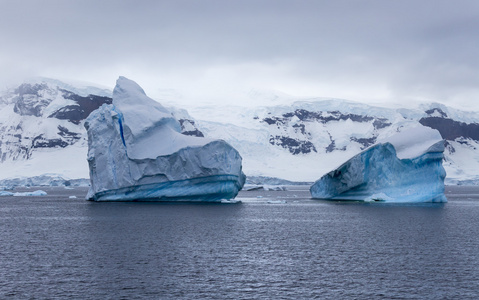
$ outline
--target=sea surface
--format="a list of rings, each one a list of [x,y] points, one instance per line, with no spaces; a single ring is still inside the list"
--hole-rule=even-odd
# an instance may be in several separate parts
[[[307,187],[290,186],[287,191],[242,191],[239,195],[240,204],[142,203],[96,203],[83,200],[87,189],[41,188],[49,195],[33,197],[0,197],[0,299],[479,299],[479,187],[446,187],[448,202],[444,204],[398,205],[379,203],[347,203],[311,200]]]

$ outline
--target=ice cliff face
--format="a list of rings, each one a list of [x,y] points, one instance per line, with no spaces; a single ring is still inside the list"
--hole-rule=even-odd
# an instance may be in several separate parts
[[[444,143],[438,131],[425,127],[418,127],[409,129],[388,138],[356,155],[336,169],[326,174],[313,184],[310,190],[313,198],[336,200],[380,201],[391,202],[447,202],[444,193],[444,181],[446,174],[442,164]]]
[[[168,110],[155,101],[147,97],[143,90],[133,81],[120,77],[113,92],[113,105],[104,105],[90,115],[85,123],[88,134],[88,160],[90,171],[91,186],[87,198],[98,201],[161,200],[191,200],[214,201],[234,198],[244,184],[245,176],[242,172],[241,157],[237,151],[224,141],[209,139],[181,134],[181,125]]]

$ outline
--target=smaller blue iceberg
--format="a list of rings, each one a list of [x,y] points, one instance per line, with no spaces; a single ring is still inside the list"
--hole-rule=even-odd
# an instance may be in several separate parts
[[[446,173],[442,165],[444,146],[444,141],[438,131],[427,127],[418,127],[402,131],[393,136],[374,145],[353,157],[336,169],[324,175],[311,186],[310,191],[313,198],[333,200],[375,201],[399,203],[447,202],[444,192],[444,181]]]

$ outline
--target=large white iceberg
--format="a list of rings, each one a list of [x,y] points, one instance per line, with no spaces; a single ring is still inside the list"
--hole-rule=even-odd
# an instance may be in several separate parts
[[[427,127],[419,127],[405,130],[374,145],[353,157],[338,168],[324,175],[310,187],[312,198],[336,200],[376,201],[405,203],[426,202],[447,202],[444,192],[444,181],[446,174],[442,165],[444,146],[444,142],[438,131]]]
[[[244,184],[245,176],[242,171],[242,158],[236,150],[224,141],[184,135],[180,133],[180,124],[163,106],[148,97],[139,85],[128,79],[120,77],[113,92],[113,102],[109,105],[104,105],[90,114],[85,123],[88,134],[88,158],[91,185],[86,199],[98,201],[132,201],[137,200],[150,201],[177,200],[200,201],[217,201],[234,198]]]

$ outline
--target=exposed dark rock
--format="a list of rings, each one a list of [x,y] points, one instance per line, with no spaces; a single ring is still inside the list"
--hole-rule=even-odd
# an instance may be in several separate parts
[[[305,135],[307,134],[310,135],[309,133],[306,133],[305,126],[304,124],[296,124],[291,127],[295,128],[296,133],[298,129],[299,129],[302,134]]]
[[[314,145],[309,141],[299,140],[288,137],[282,136],[270,136],[270,141],[269,139],[270,144],[274,145],[278,145],[286,149],[288,149],[288,151],[294,155],[299,154],[306,154],[312,152],[312,151],[317,152],[317,151]]]
[[[62,137],[68,144],[72,144],[74,143],[81,138],[81,135],[82,134],[69,131],[68,129],[60,125],[56,128],[58,128],[58,135]]]
[[[299,120],[304,121],[315,121],[323,123],[327,123],[332,121],[349,120],[356,122],[368,122],[373,120],[377,121],[375,125],[379,128],[383,128],[392,124],[386,122],[386,119],[376,119],[372,117],[368,116],[364,116],[355,114],[343,114],[339,111],[319,112],[313,112],[303,109],[298,109],[293,112],[286,113],[281,116],[283,117],[268,117],[261,120],[269,125],[277,124],[278,125],[283,125],[289,122],[292,118],[296,116]]]
[[[81,120],[85,119],[84,118],[85,112],[79,105],[69,105],[64,107],[63,107],[56,111],[48,117],[51,118],[55,118],[63,120],[68,120],[75,124],[79,124]]]
[[[204,137],[203,133],[197,129],[193,131],[186,131],[182,132],[182,134],[191,136]]]
[[[35,137],[32,141],[32,148],[55,148],[59,147],[64,148],[69,145],[69,144],[61,139],[45,139],[43,135],[43,134],[40,135]]]
[[[369,116],[365,116],[354,114],[343,114],[338,111],[329,111],[323,114],[323,112],[313,112],[303,109],[298,109],[293,112],[283,114],[283,118],[290,119],[295,115],[299,120],[304,121],[319,121],[325,123],[332,121],[347,120],[349,119],[355,122],[367,122],[373,120],[374,118]]]
[[[26,83],[19,86],[14,92],[19,95],[15,97],[14,112],[20,115],[42,117],[44,108],[50,104],[53,100],[53,96],[48,93],[42,93],[42,91],[48,91],[52,93],[47,84],[28,84]],[[49,116],[49,118],[65,119],[77,124],[78,124],[88,116],[91,112],[99,107],[103,104],[111,104],[111,98],[93,95],[89,95],[85,97],[80,96],[67,90],[59,89],[58,90],[64,98],[72,100],[76,102],[76,104],[63,107],[58,110]],[[58,91],[55,89],[53,95]]]
[[[362,145],[361,148],[361,150],[363,150],[372,145],[376,143],[376,137],[366,138],[359,138],[351,137],[350,140],[353,141],[354,141]]]
[[[426,110],[425,112],[426,114],[431,115],[435,113],[436,112],[440,114],[442,116],[440,117],[446,118],[448,117],[446,113],[439,108],[432,108],[434,109]]]
[[[473,149],[474,150],[476,150],[476,147],[475,146],[471,144],[471,139],[462,137],[458,138],[455,141],[460,144],[463,145],[467,146]]]
[[[479,141],[479,124],[475,123],[468,124],[463,122],[460,122],[450,119],[438,117],[426,117],[419,120],[422,125],[430,127],[438,130],[443,138],[450,141],[454,140],[459,137],[470,138],[474,140]]]
[[[326,117],[322,119],[326,122],[332,121],[347,120],[349,119],[355,122],[368,122],[374,119],[373,117],[353,114],[342,114],[342,113],[338,111],[334,111],[332,112],[328,112],[331,114],[327,117]]]
[[[262,120],[265,122],[269,125],[271,125],[279,123],[284,125],[285,120],[281,118],[275,117],[271,117],[273,118],[266,118]]]
[[[330,133],[329,135],[329,131],[328,134],[331,142],[325,149],[327,154],[328,153],[334,151],[336,147],[335,142],[332,137]]]
[[[290,119],[294,116],[298,117],[301,121],[306,121],[317,120],[321,118],[321,112],[317,113],[318,112],[312,112],[302,109],[298,109],[293,112],[283,114],[283,117],[286,118]]]
[[[335,141],[333,140],[331,140],[331,143],[326,147],[326,151],[327,153],[331,152],[335,150]]]
[[[181,119],[179,120],[181,127],[181,133],[185,135],[201,137],[204,137],[204,135],[196,126],[195,121],[187,119]],[[194,129],[195,130],[187,130],[186,124],[190,124]]]
[[[452,154],[456,152],[455,148],[449,143],[450,142],[446,140],[445,143],[445,149],[450,153],[448,154]]]
[[[66,128],[60,125],[57,127],[59,131],[58,134],[63,137],[68,137],[79,138],[80,134],[78,133],[72,132],[70,131]]]
[[[102,96],[90,95],[83,97],[69,91],[61,89],[62,94],[65,99],[73,100],[78,104],[74,105],[70,105],[63,107],[56,111],[48,117],[53,118],[68,120],[75,124],[79,124],[82,120],[86,119],[91,112],[99,107],[104,104],[112,104],[112,98]]]
[[[389,126],[393,124],[389,122],[387,122],[387,119],[383,118],[378,118],[374,120],[373,125],[375,129],[381,129]]]
[[[296,133],[300,133],[310,138],[311,134],[307,132],[306,127],[302,122],[316,122],[325,124],[334,121],[343,121],[350,120],[357,123],[372,122],[375,129],[381,129],[389,126],[392,124],[385,118],[377,118],[369,116],[365,116],[356,114],[344,114],[339,111],[314,112],[303,109],[297,109],[292,112],[284,113],[281,117],[271,116],[262,119],[263,122],[269,125],[276,125],[280,129],[285,127],[295,117],[301,121],[301,122],[290,126],[294,128]],[[290,153],[308,153],[312,151],[316,151],[313,144],[309,141],[303,141],[282,136],[270,136],[270,143],[274,145],[281,145],[282,147],[290,149]],[[357,139],[352,139],[362,145],[362,149],[372,145],[376,141],[375,137],[371,138]],[[331,152],[335,150],[345,150],[345,146],[343,149],[337,149],[335,142],[331,136],[331,143],[325,148],[326,152]]]

